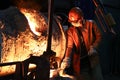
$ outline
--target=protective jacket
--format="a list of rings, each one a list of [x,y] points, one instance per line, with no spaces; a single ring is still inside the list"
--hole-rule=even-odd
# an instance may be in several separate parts
[[[80,51],[81,47],[80,49],[81,44],[80,41],[80,36],[78,36],[78,34],[75,28],[76,27],[71,26],[73,27],[70,27],[67,31],[67,45],[66,54],[71,54],[71,53],[73,54],[72,57],[73,60],[72,60],[74,72],[77,74],[80,74],[80,53],[81,55]],[[89,49],[91,45],[96,49],[97,49],[99,45],[102,38],[101,32],[100,31],[97,25],[96,25],[95,21],[91,20],[86,20],[84,26],[81,30],[82,34],[84,39],[83,39],[85,43],[85,45],[87,49],[88,52],[89,50]],[[71,50],[74,46],[76,47],[74,51],[71,51]]]

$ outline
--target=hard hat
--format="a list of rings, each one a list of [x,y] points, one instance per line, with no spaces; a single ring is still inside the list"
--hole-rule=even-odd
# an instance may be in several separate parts
[[[81,9],[78,7],[74,7],[69,11],[68,16],[68,21],[71,22],[76,21],[82,18],[83,17],[83,13]]]

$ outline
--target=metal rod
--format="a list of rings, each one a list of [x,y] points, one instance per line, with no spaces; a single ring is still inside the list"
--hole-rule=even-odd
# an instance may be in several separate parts
[[[53,5],[54,1],[55,0],[47,0],[49,1],[48,4],[49,2],[48,11],[48,37],[47,48],[47,52],[51,51],[51,47],[52,35],[52,30],[53,18],[53,7],[54,3]]]
[[[94,5],[95,5],[98,10],[97,12],[99,12],[95,14],[99,14],[98,13],[102,16],[100,16],[102,19],[102,21],[105,26],[103,27],[105,27],[107,32],[111,32],[111,27],[109,26],[105,16],[106,16],[107,12],[104,8],[104,7],[100,0],[93,0]],[[99,17],[99,16],[98,15],[98,17]]]
[[[6,66],[11,65],[15,65],[19,63],[22,63],[18,61],[19,62],[12,62],[4,63],[0,63],[0,66]]]
[[[106,28],[105,28],[103,23],[102,22],[101,18],[98,12],[96,10],[95,12],[96,16],[100,24],[103,31],[106,32]]]

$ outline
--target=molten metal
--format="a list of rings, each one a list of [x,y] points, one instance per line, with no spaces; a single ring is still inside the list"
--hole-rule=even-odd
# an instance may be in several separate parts
[[[48,26],[47,21],[47,17],[43,14],[37,11],[33,10],[29,10],[23,9],[19,10],[16,8],[12,7],[2,12],[0,12],[1,13],[3,18],[2,17],[2,20],[0,15],[0,22],[2,22],[2,25],[0,26],[1,32],[1,38],[0,36],[1,44],[1,63],[11,62],[18,61],[23,61],[29,58],[31,54],[35,56],[39,56],[43,54],[43,53],[46,49],[47,43],[47,28]],[[59,64],[63,57],[65,52],[66,40],[63,29],[59,21],[56,17],[53,22],[52,42],[52,49],[55,53],[56,51],[56,57],[60,58],[59,59],[58,62]],[[1,67],[0,65],[0,75],[6,75],[15,71],[15,65],[10,65],[12,66],[5,66]],[[24,31],[20,31],[21,28],[25,29]],[[25,25],[28,24],[28,26]],[[24,20],[26,19],[27,21]],[[11,19],[12,17],[12,21]],[[29,23],[26,23],[27,22]]]

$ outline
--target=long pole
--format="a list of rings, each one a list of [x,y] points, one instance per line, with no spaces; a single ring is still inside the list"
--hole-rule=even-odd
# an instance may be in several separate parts
[[[52,39],[52,31],[53,17],[53,7],[54,3],[53,5],[54,1],[55,0],[47,0],[49,1],[48,4],[49,5],[48,8],[48,37],[47,48],[47,52],[51,52],[51,45],[52,41],[51,43]]]

